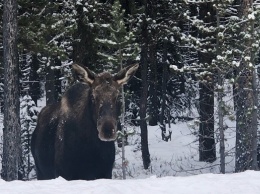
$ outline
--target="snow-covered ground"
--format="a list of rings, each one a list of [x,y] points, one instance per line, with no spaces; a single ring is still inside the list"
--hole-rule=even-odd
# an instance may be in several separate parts
[[[217,154],[217,159],[214,163],[199,162],[198,143],[198,136],[194,134],[198,133],[198,126],[191,129],[190,125],[194,126],[194,121],[189,122],[180,122],[171,125],[172,136],[171,141],[166,142],[161,140],[161,131],[158,125],[153,127],[149,126],[148,131],[149,147],[151,159],[151,166],[149,170],[143,170],[142,165],[142,160],[140,144],[140,133],[139,128],[135,128],[136,134],[128,138],[129,145],[126,147],[127,171],[127,178],[146,178],[155,175],[158,177],[171,176],[182,176],[195,175],[205,173],[220,173],[219,147],[219,143],[216,144]],[[232,127],[234,123],[227,120],[226,124],[229,128],[225,131],[226,145],[226,172],[229,173],[234,172],[234,151],[235,141],[234,132]],[[119,148],[118,151],[115,168],[113,173],[115,178],[120,178],[121,172],[121,153]]]
[[[104,180],[104,179],[92,181],[67,181],[61,178],[58,178],[54,180],[42,181],[30,181],[24,182],[20,181],[6,182],[0,179],[0,194],[33,194],[37,193],[42,194],[56,194],[60,193],[65,194],[71,194],[75,193],[82,194],[154,194],[260,194],[260,186],[259,182],[260,178],[260,172],[251,171],[247,171],[242,173],[221,175],[222,174],[205,174],[183,177],[166,177],[160,178],[152,177],[144,179],[126,180]]]

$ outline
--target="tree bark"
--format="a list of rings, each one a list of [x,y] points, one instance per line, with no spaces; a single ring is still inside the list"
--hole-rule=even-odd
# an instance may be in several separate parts
[[[149,86],[149,94],[150,98],[149,113],[150,118],[149,119],[149,125],[154,126],[158,124],[158,115],[159,103],[157,91],[158,82],[157,69],[157,33],[156,24],[153,24],[154,27],[151,28],[151,34],[149,38],[149,62],[151,71],[149,71]],[[147,11],[149,15],[153,21],[156,21],[157,13],[156,5],[157,7],[157,2],[153,0],[149,0],[151,1],[148,1],[148,9]]]
[[[20,126],[20,114],[19,91],[19,74],[17,43],[17,11],[18,9],[16,0],[4,0],[3,28],[3,36],[4,58],[4,118],[3,141],[3,149],[2,172],[2,178],[7,181],[16,180],[18,179],[18,165],[19,167],[21,149],[20,136],[21,131]]]
[[[164,40],[163,45],[163,54],[162,58],[163,66],[162,83],[162,99],[161,106],[160,121],[160,125],[162,137],[162,140],[167,140],[166,135],[166,124],[165,120],[166,104],[166,90],[168,75],[168,66],[166,62],[167,58],[167,42],[168,41]]]
[[[150,156],[148,144],[148,134],[146,116],[147,107],[148,87],[147,77],[148,71],[148,60],[147,62],[148,56],[148,43],[147,36],[148,38],[147,23],[145,16],[143,19],[142,30],[142,38],[141,57],[140,61],[141,65],[141,74],[142,84],[141,88],[140,109],[140,118],[141,138],[141,147],[143,163],[144,169],[148,169],[150,165]]]
[[[243,51],[245,56],[250,56],[251,60],[250,61],[253,67],[250,67],[248,61],[245,61],[244,57],[238,56],[238,58],[241,62],[237,69],[238,74],[236,86],[237,95],[236,102],[236,142],[236,156],[235,171],[239,172],[251,169],[252,170],[257,170],[257,110],[258,102],[257,104],[258,96],[257,98],[256,78],[256,74],[255,70],[253,53],[251,45],[252,45],[253,38],[249,39],[251,40],[246,40],[240,47],[241,51]],[[241,0],[236,2],[240,4],[238,4],[238,15],[241,20],[249,14],[249,10],[253,4],[253,0]],[[241,32],[246,32],[253,35],[253,24],[250,22],[244,22],[241,27]],[[252,29],[249,32],[248,29]]]
[[[156,54],[157,56],[156,44],[154,41],[151,46],[150,44],[149,55],[150,63],[151,67],[150,76],[150,85],[149,89],[150,99],[149,114],[150,116],[149,121],[149,125],[154,126],[158,124],[158,116],[159,102],[157,92],[158,79],[157,76],[157,63]]]
[[[213,83],[209,83],[210,81],[211,80],[207,80],[207,84],[204,83],[200,83],[200,99],[199,106],[200,104],[199,113],[200,117],[199,136],[199,160],[202,161],[208,162],[212,162],[216,160],[216,152],[214,134],[214,90]]]
[[[256,130],[253,125],[253,120],[254,118],[251,111],[252,111],[254,107],[253,92],[246,88],[252,88],[252,79],[250,70],[242,68],[243,69],[238,78],[237,85],[237,96],[238,94],[236,105],[237,103],[236,118],[236,163],[235,172],[241,172],[252,168],[253,155],[252,154],[253,149],[252,144],[254,130]],[[245,64],[241,64],[240,66],[245,66]]]

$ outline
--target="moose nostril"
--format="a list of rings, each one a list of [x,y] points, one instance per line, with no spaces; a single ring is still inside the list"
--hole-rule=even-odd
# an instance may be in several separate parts
[[[104,132],[107,133],[114,133],[115,132],[115,128],[113,124],[111,123],[104,123],[103,127],[102,127]]]
[[[116,128],[114,124],[110,122],[105,122],[101,127],[101,131],[100,131],[102,135],[103,136],[105,137],[103,138],[113,138],[115,136],[116,132]]]

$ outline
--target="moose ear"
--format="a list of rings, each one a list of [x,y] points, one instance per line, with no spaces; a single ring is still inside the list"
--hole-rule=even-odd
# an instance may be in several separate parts
[[[73,65],[72,63],[72,68],[74,71],[76,75],[78,80],[86,83],[91,84],[93,83],[96,76],[96,74],[88,69],[87,67],[84,67],[74,63]]]
[[[125,84],[133,77],[139,66],[139,64],[135,64],[133,65],[127,66],[127,67],[119,71],[114,77],[115,81],[117,81],[118,84],[121,85]]]

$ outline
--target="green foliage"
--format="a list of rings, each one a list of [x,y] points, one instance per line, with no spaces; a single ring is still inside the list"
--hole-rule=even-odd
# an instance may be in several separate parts
[[[116,69],[119,70],[122,65],[127,63],[130,60],[135,60],[139,52],[139,48],[137,43],[134,41],[136,40],[133,31],[128,31],[126,25],[124,21],[124,16],[125,12],[122,8],[119,0],[116,0],[112,6],[111,15],[111,23],[107,24],[96,24],[101,28],[103,33],[101,34],[99,38],[96,38],[96,42],[100,45],[98,54],[101,58],[101,60],[106,64],[108,64],[107,68],[103,68],[107,70],[112,70]]]
[[[72,11],[68,9],[68,5],[69,1],[65,1],[61,2],[57,0],[52,2],[43,0],[37,1],[20,0],[19,2],[18,26],[19,24],[19,49],[24,50],[28,52],[39,53],[46,56],[57,56],[63,58],[63,59],[68,57],[68,48],[71,43],[70,37],[72,33],[75,28],[75,24],[73,22],[73,14],[68,14]],[[70,12],[66,12],[66,10]]]

